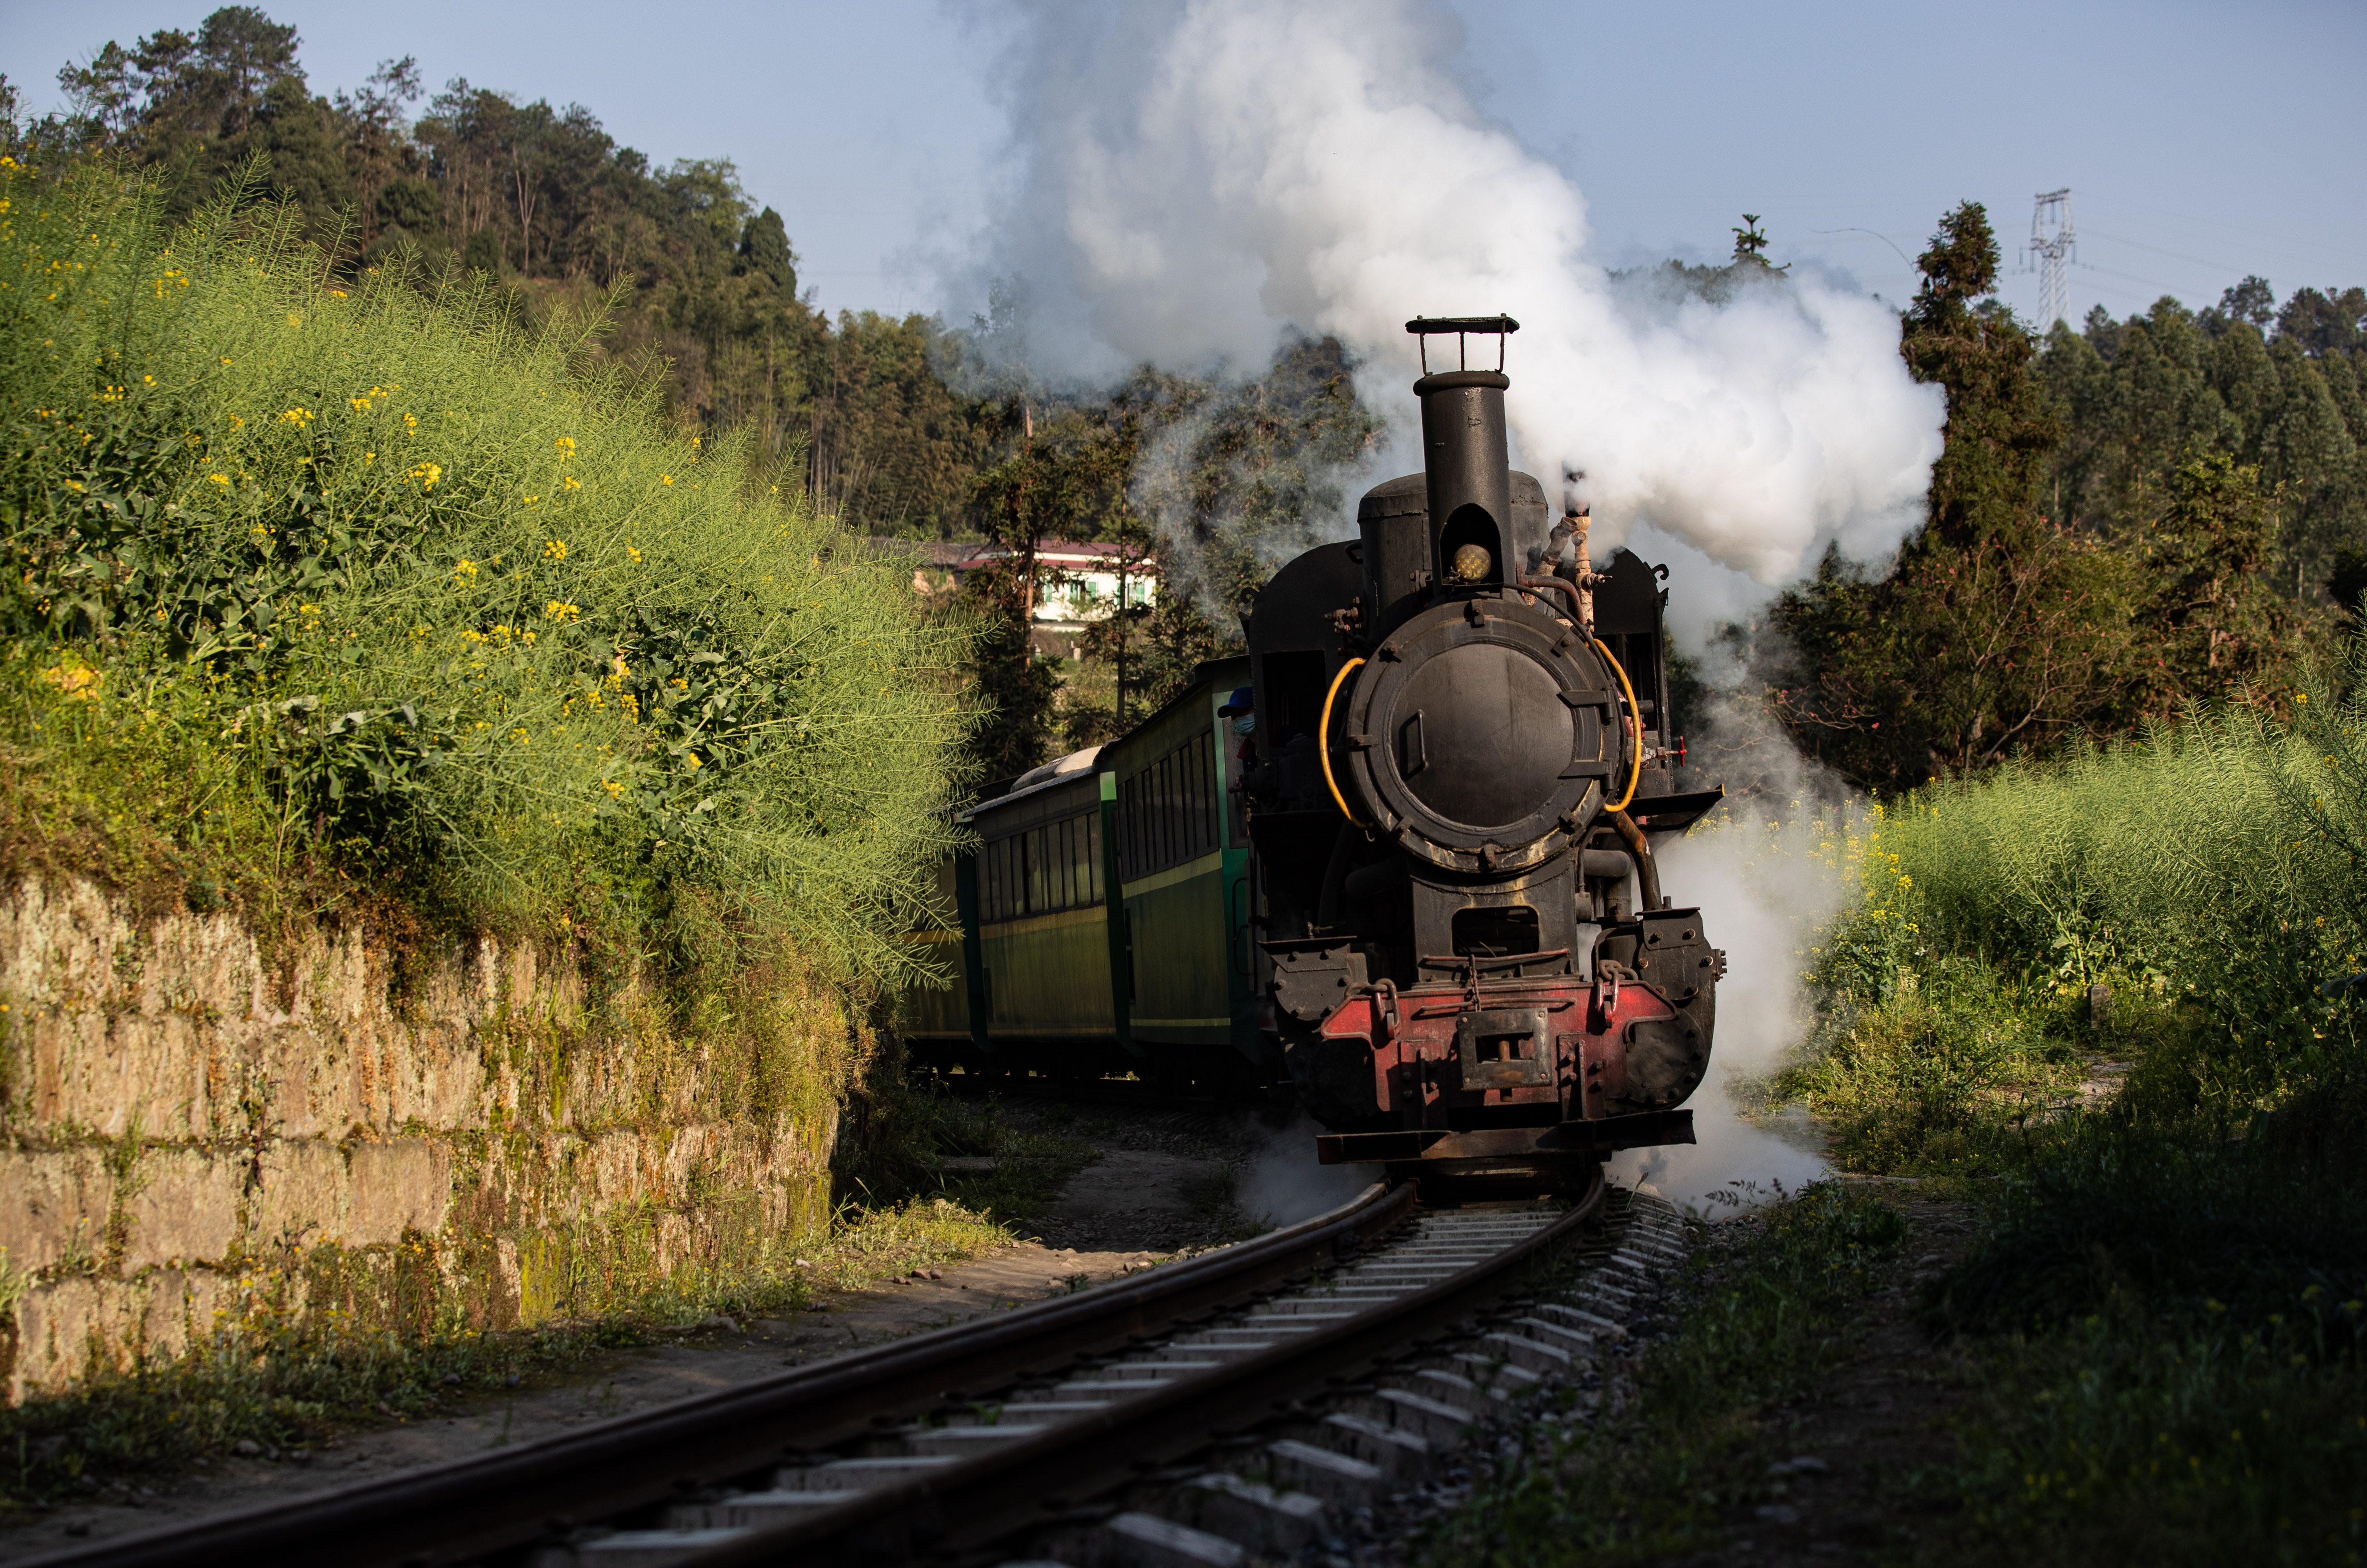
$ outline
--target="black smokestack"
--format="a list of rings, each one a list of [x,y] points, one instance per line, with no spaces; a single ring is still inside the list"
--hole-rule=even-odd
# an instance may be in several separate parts
[[[1512,507],[1504,395],[1511,383],[1501,371],[1503,339],[1519,327],[1510,317],[1417,319],[1407,329],[1422,339],[1424,374],[1413,386],[1421,403],[1434,580],[1443,588],[1504,582]],[[1469,335],[1483,334],[1496,337],[1498,368],[1427,371],[1429,338],[1452,333],[1457,338],[1459,363]]]

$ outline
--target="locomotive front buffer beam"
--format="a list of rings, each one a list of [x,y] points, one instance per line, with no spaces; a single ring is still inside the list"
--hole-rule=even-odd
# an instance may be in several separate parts
[[[1482,982],[1477,964],[1464,987],[1376,987],[1351,997],[1325,1018],[1319,1032],[1329,1049],[1367,1058],[1374,1112],[1401,1123],[1398,1128],[1330,1134],[1317,1140],[1322,1164],[1534,1158],[1555,1164],[1604,1156],[1621,1148],[1693,1142],[1692,1113],[1676,1108],[1706,1067],[1707,1020],[1623,965],[1608,964],[1591,983],[1562,976]],[[1671,912],[1690,939],[1699,928],[1693,911]]]

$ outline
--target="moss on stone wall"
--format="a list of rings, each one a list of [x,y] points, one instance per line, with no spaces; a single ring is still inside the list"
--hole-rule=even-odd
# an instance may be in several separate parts
[[[564,947],[470,940],[398,948],[363,925],[299,931],[268,955],[230,914],[142,914],[88,883],[25,880],[0,900],[0,1241],[8,1396],[62,1391],[93,1375],[223,1342],[313,1342],[504,1329],[710,1294],[718,1281],[785,1277],[796,1242],[827,1227],[837,1104],[869,1041],[847,997],[814,974],[761,970],[666,977],[603,965]]]

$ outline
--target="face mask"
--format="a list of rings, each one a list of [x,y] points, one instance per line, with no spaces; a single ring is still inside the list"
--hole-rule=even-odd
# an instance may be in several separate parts
[[[1237,716],[1233,721],[1233,729],[1237,735],[1247,737],[1253,733],[1255,726],[1255,714],[1248,714]]]

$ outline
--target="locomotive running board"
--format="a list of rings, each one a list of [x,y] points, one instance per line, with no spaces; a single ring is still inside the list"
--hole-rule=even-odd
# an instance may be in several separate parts
[[[1582,1157],[1603,1156],[1623,1148],[1694,1143],[1692,1111],[1677,1110],[1563,1122],[1546,1127],[1486,1129],[1464,1132],[1433,1129],[1319,1135],[1316,1141],[1319,1164],[1394,1163],[1426,1160],[1515,1157],[1535,1155]]]

